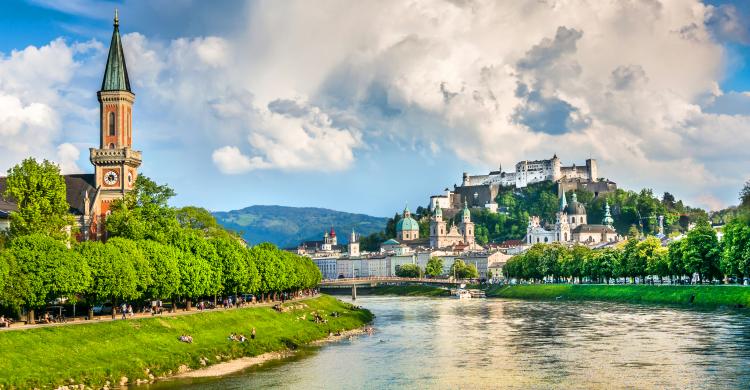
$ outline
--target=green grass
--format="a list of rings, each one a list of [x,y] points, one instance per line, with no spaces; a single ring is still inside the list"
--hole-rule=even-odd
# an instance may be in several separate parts
[[[494,286],[487,290],[487,297],[496,297],[517,299],[544,300],[562,299],[567,300],[592,300],[635,303],[690,305],[690,296],[695,296],[692,305],[706,307],[734,306],[738,305],[750,306],[750,288],[741,286],[669,286],[647,285],[581,285],[559,284],[540,284],[536,285]]]
[[[132,384],[137,378],[146,379],[146,368],[156,376],[172,373],[182,364],[195,368],[199,367],[201,358],[207,359],[209,364],[244,356],[255,356],[266,352],[293,348],[327,336],[330,331],[357,328],[371,321],[373,317],[369,311],[357,309],[332,297],[324,296],[314,299],[287,303],[285,306],[304,303],[308,308],[279,313],[268,307],[215,311],[191,315],[96,323],[0,332],[0,388],[53,388],[66,383],[84,384],[97,387],[108,381],[117,384],[122,376],[128,377]],[[248,337],[252,327],[256,327],[257,339],[243,343],[231,342],[226,339],[231,332],[243,333]],[[311,319],[311,311],[318,311],[328,320],[328,324],[315,324]],[[180,334],[190,334],[194,340],[193,344],[178,342]],[[343,315],[335,318],[327,315],[336,310]],[[306,320],[298,319],[306,313]]]
[[[436,286],[422,285],[404,285],[400,286],[394,285],[379,285],[375,287],[357,286],[357,295],[385,295],[408,296],[422,296],[427,297],[450,296],[450,291]],[[323,288],[324,292],[335,295],[351,295],[351,287],[345,288]]]

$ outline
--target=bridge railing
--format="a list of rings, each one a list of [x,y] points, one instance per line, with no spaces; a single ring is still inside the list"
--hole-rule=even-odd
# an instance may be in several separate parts
[[[467,280],[453,279],[443,279],[417,278],[397,277],[375,276],[370,277],[345,278],[331,279],[325,279],[321,281],[320,285],[329,284],[345,284],[355,282],[375,282],[379,281],[384,282],[409,282],[432,283],[457,284],[469,282]]]

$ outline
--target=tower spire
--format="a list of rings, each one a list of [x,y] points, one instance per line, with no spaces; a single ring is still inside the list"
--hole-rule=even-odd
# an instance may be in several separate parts
[[[119,30],[119,16],[116,8],[113,25],[114,27],[102,84],[101,91],[126,91],[132,93],[129,81]]]

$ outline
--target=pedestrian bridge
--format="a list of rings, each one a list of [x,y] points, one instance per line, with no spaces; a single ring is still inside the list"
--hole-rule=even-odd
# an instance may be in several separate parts
[[[325,279],[320,282],[319,287],[351,287],[352,291],[352,299],[356,299],[356,290],[358,285],[363,286],[369,286],[374,287],[379,284],[384,283],[426,284],[448,286],[456,286],[468,282],[464,280],[446,279],[416,278],[396,277],[358,277],[356,278]]]

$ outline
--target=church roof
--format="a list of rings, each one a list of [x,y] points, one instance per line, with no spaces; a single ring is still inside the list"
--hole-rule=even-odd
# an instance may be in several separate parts
[[[119,30],[119,21],[117,11],[115,11],[114,25],[114,29],[110,45],[101,91],[125,91],[132,92],[130,86]]]
[[[419,226],[416,220],[410,217],[406,217],[399,220],[396,225],[396,231],[410,231],[419,230]]]
[[[390,239],[380,244],[383,245],[399,245],[400,243],[394,239]]]
[[[94,174],[76,174],[72,175],[63,175],[66,186],[66,199],[70,207],[70,214],[83,215],[85,211],[84,199],[86,191],[89,191],[89,196],[92,201],[96,192],[95,183],[95,178]],[[18,210],[16,203],[9,200],[0,199],[0,211],[9,212]],[[6,188],[6,177],[0,177],[0,194],[4,193]]]
[[[617,233],[613,228],[603,225],[597,224],[587,224],[585,225],[580,225],[573,229],[573,233]]]

